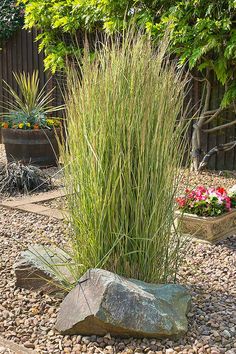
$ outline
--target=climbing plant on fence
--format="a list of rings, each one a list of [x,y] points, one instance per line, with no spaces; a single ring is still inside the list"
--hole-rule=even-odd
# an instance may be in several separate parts
[[[195,79],[200,81],[204,84],[202,108],[195,117],[192,138],[192,151],[193,165],[196,170],[203,168],[213,154],[221,150],[226,151],[233,148],[236,144],[235,139],[220,146],[216,146],[208,152],[204,154],[202,150],[202,133],[215,133],[236,124],[236,119],[229,121],[225,120],[225,111],[235,111],[234,103],[236,98],[236,4],[236,0],[186,0],[182,1],[176,0],[145,0],[141,1],[135,0],[62,0],[58,1],[50,0],[22,0],[26,7],[26,15],[25,24],[26,28],[37,27],[43,32],[37,38],[41,40],[40,48],[44,50],[46,55],[45,66],[53,71],[63,67],[65,56],[74,54],[78,46],[73,46],[72,41],[63,40],[67,34],[74,35],[79,30],[103,30],[109,32],[120,30],[133,22],[144,29],[151,35],[154,41],[159,40],[168,30],[170,34],[170,51],[179,58],[179,64],[188,66],[191,70],[196,68],[200,74]],[[223,87],[224,93],[219,102],[219,108],[211,109],[210,105],[212,93],[212,77],[217,77],[218,85]]]
[[[139,25],[143,26],[157,16],[156,11],[157,6],[162,5],[157,17],[172,4],[176,2],[172,0],[161,0],[157,1],[149,0],[144,1],[124,0],[62,0],[58,1],[52,0],[22,0],[26,7],[25,28],[31,28],[35,26],[43,32],[37,37],[40,41],[40,49],[44,49],[46,55],[45,62],[45,67],[54,71],[63,67],[65,56],[74,54],[78,47],[69,41],[62,40],[68,35],[74,35],[79,30],[99,31],[104,30],[107,32],[112,32],[116,30],[120,30],[135,18]]]
[[[226,151],[236,147],[236,139],[221,145],[213,147],[210,151],[205,154],[202,153],[202,147],[201,138],[203,133],[214,133],[232,126],[236,125],[236,119],[229,121],[223,119],[225,111],[230,110],[235,112],[236,86],[236,1],[234,0],[214,0],[210,1],[200,0],[189,0],[185,1],[176,1],[176,4],[167,11],[158,23],[149,22],[145,25],[152,34],[154,38],[158,37],[169,27],[171,31],[171,49],[179,58],[179,62],[183,64],[187,63],[190,69],[197,68],[202,77],[194,78],[206,84],[203,96],[204,102],[193,127],[192,142],[192,153],[194,169],[197,170],[203,168],[207,163],[211,156],[219,151]],[[221,103],[219,99],[219,107],[214,110],[210,109],[210,105],[214,77],[216,77],[219,85],[223,87],[224,92]],[[211,124],[210,128],[207,127]]]
[[[23,21],[24,13],[24,7],[22,3],[16,3],[16,0],[1,0],[0,5],[0,45],[6,40],[10,38],[13,33],[20,27],[23,26],[24,20]]]

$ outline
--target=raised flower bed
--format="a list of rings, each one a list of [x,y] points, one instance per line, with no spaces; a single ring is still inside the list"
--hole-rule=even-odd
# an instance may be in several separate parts
[[[192,190],[187,189],[185,195],[181,196],[177,198],[178,208],[179,209],[176,213],[178,226],[183,233],[207,241],[212,242],[220,240],[232,235],[236,232],[236,211],[235,207],[236,195],[236,191],[232,190],[228,192],[223,188],[207,188],[200,186]]]

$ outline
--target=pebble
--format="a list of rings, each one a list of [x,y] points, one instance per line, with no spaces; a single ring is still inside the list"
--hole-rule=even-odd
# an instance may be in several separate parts
[[[222,333],[222,335],[226,338],[230,338],[231,336],[230,332],[228,330],[224,330]]]
[[[34,349],[35,348],[35,344],[34,344],[30,342],[26,341],[24,344],[25,347],[28,348]]]

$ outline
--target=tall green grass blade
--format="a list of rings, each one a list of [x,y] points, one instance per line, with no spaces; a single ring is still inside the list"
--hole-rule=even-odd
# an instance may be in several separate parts
[[[74,262],[78,264],[78,277],[89,268],[100,266],[118,274],[151,282],[165,282],[175,280],[181,255],[182,239],[178,232],[173,231],[175,195],[181,178],[181,170],[186,142],[186,124],[182,114],[186,79],[173,63],[166,58],[167,40],[154,50],[149,40],[140,34],[134,35],[127,34],[122,41],[109,39],[102,45],[98,45],[92,61],[87,50],[80,65],[68,69],[68,91],[66,99],[67,113],[67,145],[63,151],[66,186],[69,193],[68,202],[73,234],[71,238]]]

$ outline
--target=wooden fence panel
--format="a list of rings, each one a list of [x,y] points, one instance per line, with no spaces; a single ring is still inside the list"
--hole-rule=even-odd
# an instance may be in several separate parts
[[[31,73],[35,70],[39,70],[40,84],[41,89],[46,84],[46,89],[49,90],[54,86],[56,87],[53,94],[54,98],[54,104],[59,105],[63,103],[62,93],[65,81],[64,81],[62,72],[55,75],[49,80],[50,74],[45,72],[44,69],[43,59],[44,59],[43,53],[38,53],[38,44],[35,40],[37,32],[34,28],[31,32],[20,30],[9,40],[3,45],[0,51],[0,103],[10,98],[3,88],[2,81],[4,80],[16,89],[17,87],[13,76],[13,72],[21,72],[23,71]],[[232,126],[224,131],[213,134],[203,134],[202,139],[202,146],[204,152],[208,151],[216,145],[222,143],[234,140],[235,139],[236,133],[236,126]],[[226,169],[231,170],[236,169],[236,149],[226,153],[221,153],[210,160],[209,167],[212,169]],[[191,114],[197,111],[201,104],[201,98],[203,90],[203,83],[196,81],[194,81],[186,99],[186,103],[190,106]],[[216,84],[213,89],[210,105],[210,109],[218,108],[222,95],[222,89]],[[235,119],[235,114],[225,115],[226,120],[230,120]],[[59,112],[54,115],[61,116],[63,112]],[[212,127],[212,122],[208,127],[208,128]]]

